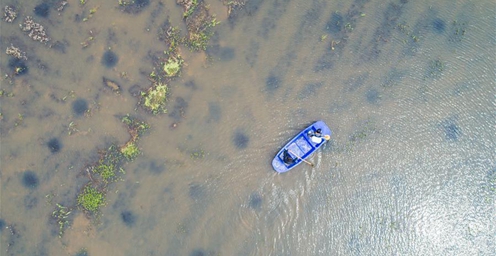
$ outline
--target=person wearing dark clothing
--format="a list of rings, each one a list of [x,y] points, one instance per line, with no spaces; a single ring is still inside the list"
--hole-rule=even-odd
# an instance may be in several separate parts
[[[294,160],[288,152],[287,150],[284,150],[283,155],[283,160],[285,164],[289,165],[295,162],[294,161]]]

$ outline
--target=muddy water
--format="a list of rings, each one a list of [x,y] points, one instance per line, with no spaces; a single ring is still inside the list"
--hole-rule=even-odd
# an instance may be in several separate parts
[[[38,3],[24,3],[18,7],[19,17],[11,24],[1,21],[1,51],[12,44],[27,52],[28,73],[2,80],[1,114],[1,201],[0,215],[2,255],[75,255],[83,249],[90,255],[491,255],[495,250],[496,109],[494,5],[491,1],[389,1],[270,1],[250,0],[238,14],[227,20],[226,8],[218,1],[209,1],[220,22],[207,52],[213,60],[206,60],[205,54],[181,49],[186,64],[180,77],[172,82],[167,114],[153,116],[139,108],[131,88],[151,86],[146,76],[152,71],[152,56],[161,54],[165,47],[157,38],[158,28],[167,19],[184,30],[181,8],[172,1],[152,1],[135,15],[122,12],[116,2],[88,2],[84,7],[72,2],[59,14],[52,5],[48,17],[35,16],[32,11]],[[151,124],[151,130],[138,141],[143,154],[124,166],[126,174],[109,188],[106,205],[97,219],[90,219],[76,209],[62,238],[58,237],[58,227],[51,217],[56,204],[73,205],[80,189],[89,180],[84,170],[98,159],[98,151],[113,143],[124,144],[130,137],[117,116],[129,113]],[[321,119],[326,121],[334,133],[330,142],[310,159],[316,167],[302,166],[279,176],[271,169],[270,162],[277,149],[309,123]],[[29,38],[17,26],[27,14],[43,25],[56,47],[50,48]],[[118,95],[102,85],[102,76],[118,82],[124,90]],[[114,67],[103,66],[102,57],[109,48],[119,59]],[[14,72],[8,66],[10,57],[1,53],[1,76]],[[82,115],[74,107],[76,100],[88,108]],[[86,49],[80,46],[90,36],[95,37]],[[96,12],[86,21],[82,20],[96,7]]]

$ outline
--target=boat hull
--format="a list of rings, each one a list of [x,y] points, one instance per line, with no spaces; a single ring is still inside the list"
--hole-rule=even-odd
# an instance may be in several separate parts
[[[287,172],[302,163],[304,158],[305,159],[309,157],[319,148],[324,145],[326,141],[323,137],[320,142],[311,141],[313,140],[309,137],[309,132],[314,132],[318,129],[321,129],[323,135],[331,135],[332,133],[329,127],[322,121],[318,121],[304,129],[297,135],[289,141],[286,145],[281,148],[272,161],[272,165],[275,171],[281,173]],[[290,164],[287,164],[283,161],[284,157],[284,151],[287,150],[290,155],[294,160],[294,162]]]

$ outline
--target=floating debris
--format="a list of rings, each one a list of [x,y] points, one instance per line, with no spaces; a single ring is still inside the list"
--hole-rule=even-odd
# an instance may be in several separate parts
[[[17,16],[17,12],[15,11],[14,7],[9,6],[5,6],[4,11],[4,20],[9,23],[11,23],[15,20]]]
[[[10,55],[18,59],[22,59],[27,60],[26,53],[20,50],[19,48],[15,47],[11,44],[11,46],[9,47],[7,47],[6,52],[7,55]]]
[[[115,92],[120,92],[121,88],[120,85],[116,82],[112,80],[108,79],[104,77],[103,78],[103,84],[111,89]]]

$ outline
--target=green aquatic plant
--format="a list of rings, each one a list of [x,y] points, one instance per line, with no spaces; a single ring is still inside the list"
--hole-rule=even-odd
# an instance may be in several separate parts
[[[59,238],[61,238],[62,237],[66,226],[69,223],[67,219],[71,213],[72,212],[69,208],[57,203],[57,205],[56,203],[57,208],[56,210],[52,212],[52,216],[56,221],[59,226]]]
[[[204,158],[205,154],[204,150],[202,149],[198,149],[191,152],[190,157],[193,159],[200,159]]]
[[[167,62],[163,64],[163,69],[166,74],[167,77],[173,77],[179,74],[180,70],[182,66],[183,62],[182,58],[179,56],[177,58],[173,57],[170,57]]]
[[[80,205],[86,210],[90,212],[96,212],[101,206],[105,204],[105,198],[103,193],[99,191],[91,185],[87,185],[84,189],[82,193],[78,196],[77,200],[79,205]]]
[[[145,122],[132,117],[128,114],[127,115],[121,118],[121,121],[128,126],[129,131],[134,139],[135,135],[137,140],[137,136],[141,135],[147,130],[150,128],[150,125]]]
[[[103,179],[106,182],[112,181],[115,178],[116,174],[116,169],[114,165],[112,164],[106,164],[100,163],[96,168],[95,166],[94,172],[98,173]]]
[[[123,155],[126,159],[130,161],[134,159],[135,157],[139,155],[140,151],[139,149],[133,141],[130,141],[124,145],[120,150]]]
[[[198,0],[191,0],[189,7],[183,14],[183,17],[186,18],[190,16],[195,10],[198,5]]]
[[[167,98],[168,86],[164,84],[160,83],[158,83],[155,87],[151,87],[148,91],[140,93],[143,98],[143,106],[154,114],[162,113],[166,113],[166,109],[165,107]]]
[[[186,45],[193,51],[206,50],[209,41],[213,34],[212,28],[220,24],[220,22],[216,20],[215,16],[213,16],[210,21],[204,21],[200,26],[193,30],[194,29],[189,29],[189,36],[190,37],[185,40]]]

